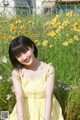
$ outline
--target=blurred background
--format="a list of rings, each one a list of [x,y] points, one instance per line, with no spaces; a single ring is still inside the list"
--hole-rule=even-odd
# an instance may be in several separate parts
[[[55,68],[56,73],[55,88],[54,93],[61,105],[63,112],[63,113],[65,120],[80,120],[80,0],[0,0],[0,112],[3,111],[9,111],[10,114],[15,104],[15,97],[11,79],[11,73],[13,69],[13,68],[9,59],[8,50],[11,39],[12,40],[16,37],[21,34],[25,35],[33,40],[38,48],[38,57],[39,59],[48,63],[52,63],[52,64]]]

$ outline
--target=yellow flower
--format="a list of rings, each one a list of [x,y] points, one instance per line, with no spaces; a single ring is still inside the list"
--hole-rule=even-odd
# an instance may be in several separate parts
[[[68,20],[64,20],[66,21],[63,21],[62,26],[65,27],[71,24],[70,23]]]
[[[16,24],[20,24],[21,22],[21,20],[19,20],[15,21]]]
[[[12,40],[13,38],[13,36],[9,35],[8,38],[8,40]]]
[[[12,25],[10,31],[12,32],[16,32],[17,29],[18,28]]]
[[[20,18],[19,14],[17,17],[18,18]]]
[[[69,17],[73,15],[73,11],[69,11],[71,12],[67,12],[66,15],[67,16]]]
[[[66,34],[66,37],[69,37],[69,34]]]
[[[38,48],[41,44],[40,42],[37,42],[36,46],[37,45]]]
[[[80,32],[80,30],[75,27],[73,27],[73,30],[76,32]]]
[[[36,40],[34,41],[38,47],[42,44],[38,41],[40,40]]]
[[[59,15],[56,15],[52,20],[53,24],[55,21],[56,23],[59,17]]]
[[[49,48],[52,48],[54,46],[50,45]]]
[[[54,39],[55,40],[59,40],[59,36],[55,36]]]
[[[64,29],[64,26],[62,25],[63,26],[59,25],[57,30],[59,30],[59,31]]]
[[[25,31],[25,34],[29,34],[29,31]]]
[[[54,32],[58,33],[62,30],[59,28]]]
[[[54,22],[51,22],[52,27],[57,28],[58,25]]]
[[[50,21],[48,21],[44,24],[47,25],[51,24],[50,23]]]
[[[0,33],[0,37],[3,37],[4,35],[1,31]]]
[[[74,36],[74,40],[78,41],[80,39],[76,36]]]
[[[38,36],[36,35],[38,34],[33,34],[34,37]]]
[[[70,43],[66,42],[61,43],[64,45],[62,46],[68,46],[68,44]]]
[[[48,41],[46,40],[42,42],[42,45],[45,46],[48,44]]]
[[[53,31],[51,32],[50,33],[49,31],[48,36],[52,37],[55,36],[55,32]]]
[[[73,31],[73,29],[70,29],[69,32],[72,33]]]
[[[80,25],[77,21],[73,26],[73,29],[75,27],[79,27]]]
[[[30,20],[29,19],[27,23],[30,24],[33,22]]]
[[[37,40],[33,41],[36,43],[39,41]]]
[[[20,26],[20,31],[24,31],[25,29],[25,27],[24,26]]]
[[[15,21],[12,17],[12,19],[10,19],[10,22],[14,22]]]
[[[3,20],[2,23],[3,24],[7,23],[7,21],[5,20]]]
[[[73,40],[71,39],[70,38],[68,42],[70,43],[73,43]]]

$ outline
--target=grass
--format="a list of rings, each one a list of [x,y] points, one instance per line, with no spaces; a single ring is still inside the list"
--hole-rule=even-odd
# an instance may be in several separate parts
[[[54,94],[55,94],[60,103],[62,107],[64,116],[65,116],[65,120],[79,120],[80,118],[80,114],[79,112],[80,106],[79,102],[80,96],[79,88],[80,84],[80,51],[80,15],[76,15],[71,11],[64,15],[56,15],[51,17],[49,16],[40,17],[36,16],[37,17],[28,16],[24,18],[25,17],[18,16],[9,20],[8,19],[0,18],[0,67],[0,111],[5,110],[9,110],[7,111],[11,112],[15,103],[14,93],[11,88],[12,84],[11,79],[11,73],[12,69],[13,69],[9,60],[8,53],[8,49],[10,41],[17,36],[21,34],[23,34],[31,38],[36,44],[38,48],[39,53],[38,58],[48,63],[52,63],[52,64],[55,68],[56,73],[55,88]],[[8,96],[12,95],[11,96],[11,97]]]

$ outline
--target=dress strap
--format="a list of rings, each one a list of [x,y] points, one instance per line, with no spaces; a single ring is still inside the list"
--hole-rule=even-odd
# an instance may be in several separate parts
[[[47,78],[49,75],[50,74],[54,73],[52,72],[54,71],[50,70],[51,63],[49,63],[45,73],[45,80],[47,80]]]
[[[20,68],[19,71],[21,81],[22,83],[22,77],[23,79],[22,75],[23,76],[22,70]]]
[[[49,63],[47,69],[46,68],[46,72],[47,74],[50,68],[51,63]]]

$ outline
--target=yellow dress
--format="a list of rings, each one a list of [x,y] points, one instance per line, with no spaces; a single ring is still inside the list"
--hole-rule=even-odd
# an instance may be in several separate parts
[[[22,78],[22,74],[21,77],[21,79],[23,91],[24,99],[24,120],[44,120],[44,116],[45,100],[45,96],[46,82],[46,78],[48,74],[50,66],[50,64],[49,64],[47,69],[45,73],[40,80],[25,80]],[[62,113],[62,110],[59,103],[54,95],[53,96],[52,109],[51,116],[51,120],[64,120]],[[9,120],[19,120],[17,119],[16,104],[11,114],[10,115]]]

